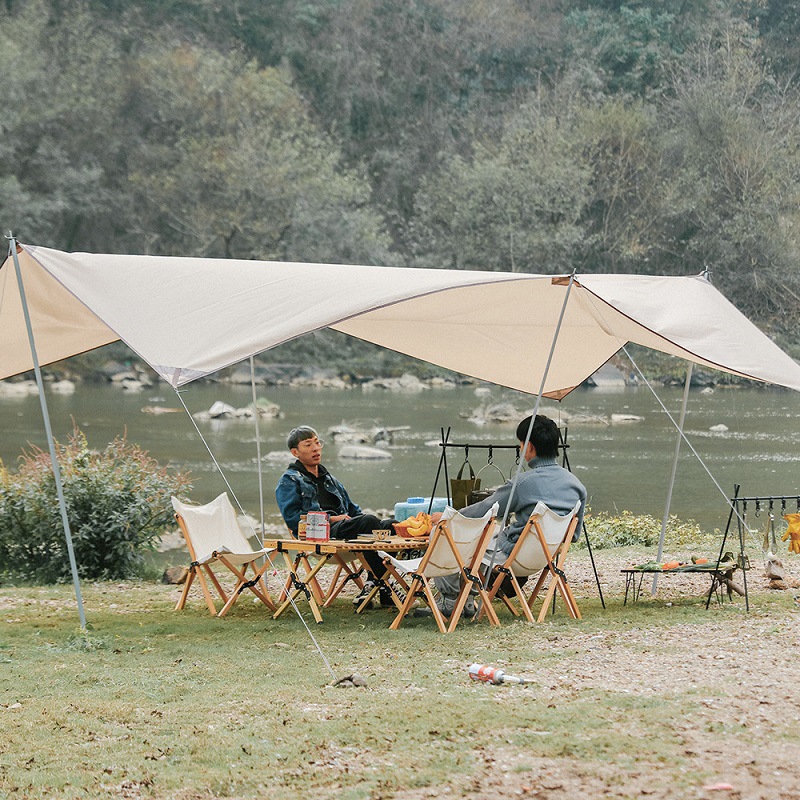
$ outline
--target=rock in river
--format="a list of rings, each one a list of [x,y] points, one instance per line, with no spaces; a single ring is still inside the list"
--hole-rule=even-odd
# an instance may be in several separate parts
[[[384,460],[392,458],[392,454],[388,450],[358,445],[347,445],[340,448],[338,455],[341,458],[354,459]]]

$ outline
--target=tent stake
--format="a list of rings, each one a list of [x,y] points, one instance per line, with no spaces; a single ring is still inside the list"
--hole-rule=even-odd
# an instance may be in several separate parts
[[[693,370],[693,361],[688,364],[678,429],[678,434],[675,447],[665,509],[661,529],[656,560],[660,563],[662,558],[665,538],[666,529],[668,522],[674,485],[676,476],[679,455],[683,434],[688,401],[688,397]],[[653,575],[651,591],[651,597],[657,593],[658,575],[656,571]]]
[[[10,234],[9,239],[9,253],[13,258],[20,297],[30,345],[36,381],[53,470],[58,501],[67,547],[70,565],[77,603],[81,628],[86,630],[86,621],[72,538],[63,490],[60,468],[58,464],[40,367],[37,354],[30,315],[25,293],[22,276],[17,253],[17,246],[16,239]]]

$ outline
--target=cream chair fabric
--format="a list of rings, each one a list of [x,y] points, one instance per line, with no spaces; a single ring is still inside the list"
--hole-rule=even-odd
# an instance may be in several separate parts
[[[274,611],[275,606],[267,590],[263,575],[270,564],[267,549],[254,549],[241,530],[235,511],[226,492],[204,505],[191,505],[172,497],[172,503],[177,521],[185,539],[192,560],[186,582],[175,610],[183,609],[195,577],[199,581],[207,606],[212,614],[224,616],[244,589],[249,589],[266,605]],[[229,594],[221,584],[211,565],[221,565],[235,576],[237,581],[234,589]],[[224,604],[218,612],[206,578],[211,582]],[[246,575],[248,568],[252,569],[251,578]],[[263,559],[263,564],[256,563]]]
[[[557,590],[561,595],[571,617],[580,619],[581,615],[563,569],[564,563],[575,532],[580,506],[580,500],[571,512],[563,516],[558,515],[542,502],[537,504],[512,551],[503,563],[495,566],[490,582],[489,596],[492,601],[499,594],[512,613],[518,615],[508,596],[499,590],[507,578],[512,587],[527,620],[533,622],[532,607],[547,578],[551,578],[538,618],[539,622],[543,621],[548,606]],[[531,594],[526,598],[517,578],[533,576],[539,574]]]
[[[469,518],[448,505],[431,535],[429,545],[423,557],[403,561],[384,553],[388,570],[399,583],[409,582],[409,588],[404,602],[390,628],[396,630],[410,610],[416,598],[421,598],[429,607],[441,632],[452,632],[458,623],[471,590],[476,592],[487,607],[490,621],[493,625],[499,625],[496,615],[488,602],[488,596],[480,582],[479,567],[493,532],[498,505],[494,504],[482,518]],[[461,573],[463,582],[448,624],[437,606],[433,592],[433,578]]]

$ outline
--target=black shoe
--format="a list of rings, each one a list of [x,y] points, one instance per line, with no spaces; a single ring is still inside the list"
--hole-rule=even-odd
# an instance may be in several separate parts
[[[363,588],[353,600],[353,605],[357,607],[368,597],[375,587],[374,581],[366,581]],[[366,609],[372,609],[372,600],[365,608]]]
[[[395,605],[390,588],[385,587],[380,589],[379,594],[379,598],[381,607],[386,608],[394,608]]]

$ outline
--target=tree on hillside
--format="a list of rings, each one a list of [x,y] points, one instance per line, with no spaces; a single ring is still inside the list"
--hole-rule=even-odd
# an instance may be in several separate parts
[[[800,0],[761,0],[753,3],[750,11],[751,17],[758,27],[765,48],[764,55],[774,70],[786,76],[797,76],[800,72]]]
[[[397,240],[415,212],[414,199],[419,183],[442,158],[468,154],[473,138],[500,132],[496,122],[512,107],[517,106],[519,96],[537,85],[549,62],[559,23],[553,0],[504,0],[500,3],[483,0],[342,0],[329,6],[326,19],[309,43],[309,51],[290,61],[298,82],[310,96],[316,119],[340,139],[349,162],[366,164],[372,184],[374,201],[392,219]]]
[[[391,259],[379,216],[370,209],[368,183],[355,171],[342,168],[338,149],[309,122],[303,101],[293,87],[289,75],[279,69],[259,69],[253,63],[193,46],[164,44],[141,52],[130,86],[130,122],[140,130],[139,145],[129,158],[136,210],[133,220],[150,250],[166,253],[191,253],[239,258],[380,263]]]
[[[601,103],[581,103],[575,111],[580,156],[590,177],[586,204],[580,219],[591,234],[591,246],[582,269],[602,272],[657,271],[660,267],[656,245],[659,235],[662,208],[675,202],[675,186],[666,168],[659,142],[660,121],[653,105],[610,98]]]
[[[681,203],[662,208],[671,235],[662,242],[665,257],[670,251],[673,264],[692,265],[698,271],[709,265],[728,296],[750,315],[770,320],[781,307],[792,308],[786,301],[790,296],[800,301],[800,271],[798,267],[798,216],[797,200],[800,177],[798,126],[800,119],[800,99],[796,91],[779,85],[761,64],[756,42],[746,36],[719,44],[709,43],[695,50],[695,64],[686,63],[674,76],[674,100],[665,107],[664,118],[669,122],[664,138],[665,156],[678,183]]]
[[[574,72],[586,91],[594,95],[623,94],[639,97],[649,95],[660,88],[664,68],[674,57],[675,42],[672,36],[676,17],[670,13],[645,7],[622,5],[615,13],[599,9],[583,9],[571,11],[564,19],[564,38],[566,70]]]
[[[426,265],[542,273],[570,272],[580,262],[589,243],[579,219],[587,201],[590,175],[580,157],[573,118],[544,113],[533,103],[518,113],[497,146],[486,144],[476,149],[475,157],[467,161],[457,156],[447,160],[440,171],[424,182],[418,198],[414,234],[420,243],[419,260]]]
[[[120,88],[124,82],[124,68],[112,38],[93,17],[78,9],[67,22],[54,27],[45,1],[27,4],[18,14],[4,16],[0,25],[0,72],[3,76],[3,133],[0,144],[0,215],[19,237],[66,249],[108,247],[115,237],[125,197],[113,178],[124,162],[126,135],[113,124],[121,101]]]

